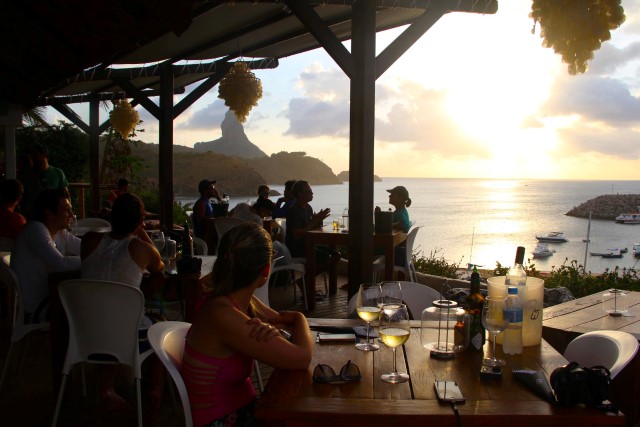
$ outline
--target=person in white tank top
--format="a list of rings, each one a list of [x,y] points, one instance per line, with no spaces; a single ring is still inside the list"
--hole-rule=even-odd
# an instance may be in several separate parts
[[[115,281],[139,288],[145,269],[152,275],[162,273],[164,266],[159,253],[142,226],[144,219],[145,211],[144,204],[138,196],[130,193],[124,193],[114,201],[111,213],[112,232],[106,234],[91,232],[82,237],[81,251],[82,267],[82,278],[86,279]],[[107,409],[118,410],[126,408],[127,402],[114,391],[114,382],[117,365],[104,365],[101,373],[100,396]],[[154,404],[162,397],[162,366],[158,360],[154,360],[151,396]]]

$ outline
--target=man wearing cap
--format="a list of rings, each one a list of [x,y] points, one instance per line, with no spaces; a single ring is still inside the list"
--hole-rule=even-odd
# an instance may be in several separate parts
[[[192,217],[194,228],[194,235],[200,238],[204,238],[205,230],[205,223],[206,219],[213,216],[213,207],[210,198],[216,198],[219,202],[223,202],[215,186],[216,180],[203,179],[197,186],[201,196],[194,204]]]

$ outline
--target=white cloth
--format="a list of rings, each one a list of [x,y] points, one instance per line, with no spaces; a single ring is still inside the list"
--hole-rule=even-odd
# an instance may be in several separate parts
[[[104,234],[99,244],[94,251],[82,261],[82,278],[93,280],[105,280],[128,284],[139,289],[143,274],[143,270],[131,257],[129,251],[129,247],[132,237],[127,237],[123,239],[119,240],[112,239],[109,234]]]
[[[56,245],[47,228],[41,221],[31,221],[26,225],[18,236],[11,257],[11,266],[15,272],[22,288],[22,302],[26,313],[33,313],[41,302],[49,296],[48,287],[48,274],[52,272],[62,272],[80,269],[81,263],[80,257],[75,255],[65,256]],[[71,251],[76,247],[79,254],[80,239],[68,233],[60,238],[61,245],[63,245],[64,250]]]

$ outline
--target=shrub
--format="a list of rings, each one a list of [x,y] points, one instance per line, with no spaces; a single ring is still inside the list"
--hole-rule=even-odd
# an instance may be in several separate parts
[[[456,279],[461,278],[460,269],[460,263],[450,263],[441,256],[438,257],[439,250],[437,249],[430,253],[427,258],[422,251],[413,252],[413,263],[417,271],[421,273]]]

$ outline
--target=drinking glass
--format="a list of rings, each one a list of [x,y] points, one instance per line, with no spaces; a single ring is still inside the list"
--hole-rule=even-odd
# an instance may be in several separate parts
[[[483,364],[487,366],[497,367],[498,366],[503,366],[507,363],[504,360],[496,358],[496,336],[507,328],[508,324],[508,320],[504,315],[504,310],[506,307],[506,296],[489,296],[485,298],[482,313],[482,323],[484,327],[489,333],[493,340],[493,346],[492,357],[483,359]]]
[[[394,305],[398,306],[403,303],[402,295],[401,286],[400,282],[396,281],[384,281],[381,283],[382,297],[382,305]]]
[[[381,311],[382,294],[380,286],[377,284],[361,284],[356,299],[356,310],[360,318],[367,322],[366,342],[356,344],[356,348],[363,351],[375,351],[379,349],[379,345],[369,342],[369,333],[371,321],[378,319]]]
[[[392,304],[390,305],[383,305],[382,310],[380,315],[379,332],[382,342],[393,350],[393,368],[392,372],[382,375],[381,379],[386,382],[393,383],[399,383],[406,382],[409,378],[408,374],[398,372],[396,362],[396,348],[406,342],[410,335],[410,325],[408,311],[405,304]]]
[[[162,231],[153,231],[151,234],[151,239],[153,243],[159,252],[162,253],[162,251],[165,245],[165,240],[164,235]]]

